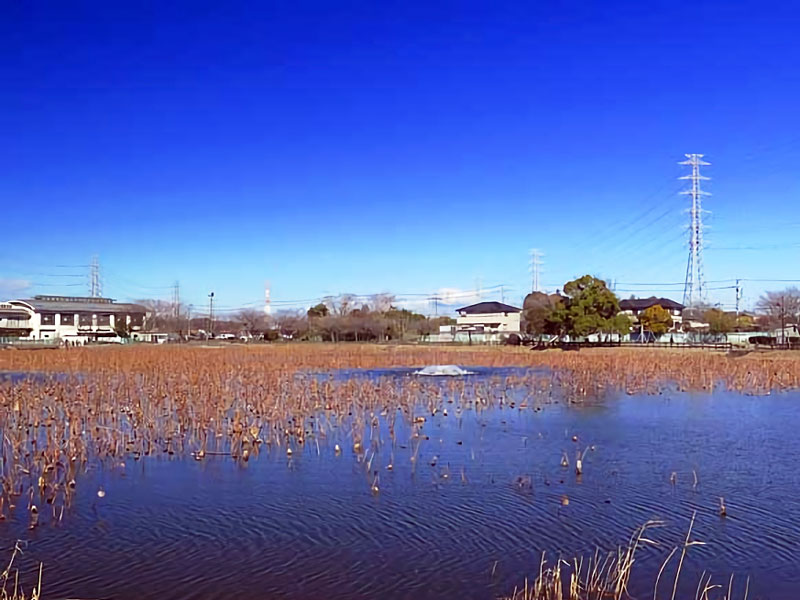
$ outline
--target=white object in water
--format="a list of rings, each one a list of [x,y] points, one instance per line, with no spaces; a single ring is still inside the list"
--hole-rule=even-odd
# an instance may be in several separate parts
[[[472,372],[466,370],[456,365],[430,365],[414,373],[415,375],[434,376],[460,376],[472,374]]]

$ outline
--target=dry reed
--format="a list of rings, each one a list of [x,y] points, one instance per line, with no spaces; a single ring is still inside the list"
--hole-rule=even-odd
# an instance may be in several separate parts
[[[631,597],[628,588],[638,551],[645,546],[658,546],[655,541],[646,536],[649,529],[663,525],[660,521],[649,521],[635,531],[627,545],[607,554],[602,554],[598,551],[586,559],[578,558],[568,561],[559,558],[549,567],[544,553],[540,559],[537,577],[531,582],[526,580],[522,588],[514,589],[511,595],[503,600],[621,600]],[[690,539],[695,518],[693,514],[683,545],[672,549],[662,564],[654,583],[653,600],[665,599],[678,600],[677,591],[683,565],[689,548],[705,543]],[[704,572],[700,577],[692,600],[733,600],[733,575],[729,579],[726,586],[712,583],[711,576]],[[666,587],[661,585],[661,578],[667,565],[678,552],[679,562],[668,595],[659,595],[659,591]],[[748,600],[749,578],[745,586],[742,600]]]

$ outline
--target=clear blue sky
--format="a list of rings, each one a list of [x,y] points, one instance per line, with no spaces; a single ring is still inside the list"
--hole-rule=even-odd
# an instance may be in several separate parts
[[[552,288],[585,271],[617,281],[621,296],[631,295],[624,282],[683,282],[686,262],[686,196],[680,196],[683,153],[700,152],[711,162],[706,279],[800,279],[800,44],[800,10],[795,3],[564,2],[258,2],[4,3],[0,23],[0,199],[4,224],[0,254],[0,293],[86,293],[86,266],[94,253],[100,256],[105,293],[118,298],[169,297],[173,281],[180,280],[183,299],[201,306],[213,289],[222,308],[258,302],[269,279],[274,300],[306,299],[342,292],[430,293],[442,288],[509,285],[505,300],[518,301],[529,288],[528,250],[537,246],[546,254],[542,281]],[[744,289],[746,303],[779,283],[747,282]],[[731,304],[732,290],[711,290],[711,299]],[[653,285],[651,291],[681,299],[680,286],[673,294]]]

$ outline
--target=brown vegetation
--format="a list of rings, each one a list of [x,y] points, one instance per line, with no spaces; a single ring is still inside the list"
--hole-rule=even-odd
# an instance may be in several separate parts
[[[542,554],[537,575],[532,583],[526,580],[522,589],[515,589],[506,600],[620,600],[631,597],[628,588],[636,558],[637,551],[644,546],[658,546],[657,542],[647,537],[648,530],[664,525],[659,521],[649,521],[635,531],[627,545],[607,554],[597,553],[587,558],[576,558],[570,561],[557,558],[552,566],[547,566],[546,555]],[[690,548],[706,544],[691,538],[695,515],[693,515],[683,544],[672,549],[665,558],[655,579],[653,587],[653,600],[664,599],[689,598],[677,595],[684,561]],[[734,577],[732,576],[723,584],[714,583],[710,574],[703,572],[696,586],[694,600],[734,600]],[[662,579],[674,557],[677,564],[670,581]],[[742,599],[747,600],[749,588],[749,578],[745,582]]]

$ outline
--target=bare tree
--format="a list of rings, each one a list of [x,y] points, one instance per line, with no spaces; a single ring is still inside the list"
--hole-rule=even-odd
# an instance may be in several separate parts
[[[262,332],[266,328],[267,322],[267,318],[264,312],[256,309],[241,309],[236,316],[236,322],[240,325],[243,330],[252,335]]]
[[[324,304],[328,307],[331,314],[338,316],[344,316],[350,313],[355,308],[356,296],[352,294],[346,293],[335,297],[331,296],[327,297],[323,300]]]
[[[185,317],[186,311],[185,307],[168,301],[156,299],[142,299],[135,302],[145,307],[146,311],[146,329],[149,331],[172,332],[182,332],[187,326]]]
[[[298,339],[303,337],[309,332],[309,320],[302,311],[295,312],[293,311],[283,311],[274,316],[274,323],[281,335],[289,339]]]
[[[343,328],[343,318],[336,316],[330,315],[316,319],[315,320],[315,326],[319,331],[323,338],[335,342],[339,341],[340,339]]]
[[[376,312],[383,313],[389,311],[394,303],[395,297],[388,293],[373,294],[370,299],[370,309]]]
[[[781,291],[768,291],[760,297],[756,305],[757,311],[763,316],[763,320],[771,327],[780,327],[782,322],[785,324],[797,324],[800,320],[800,290],[796,287],[791,287]]]

